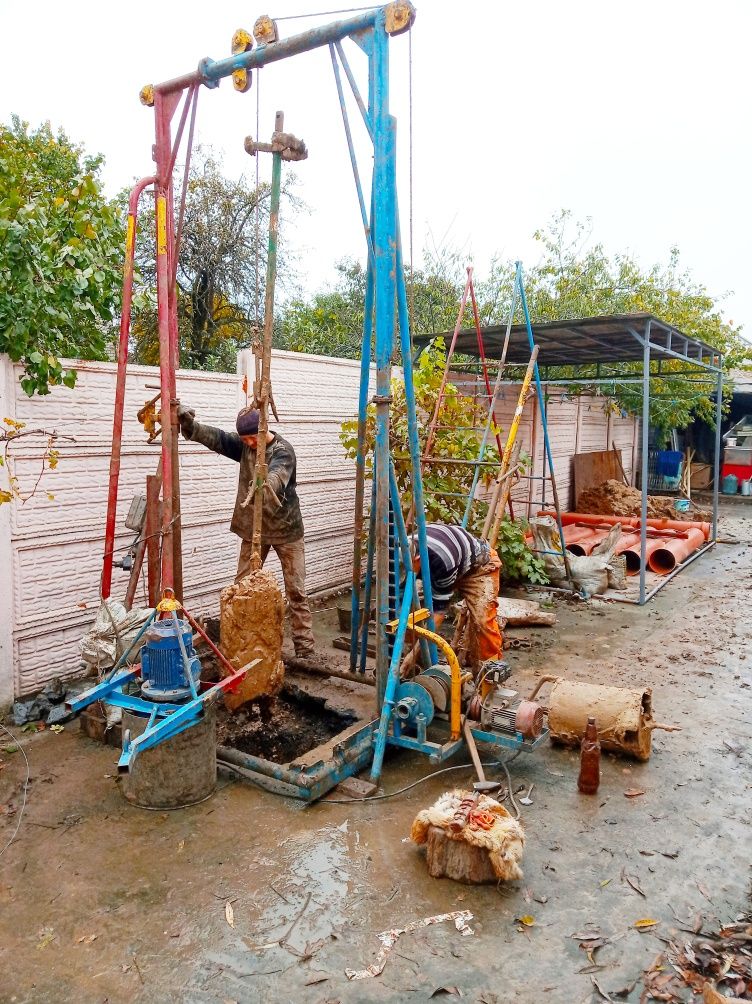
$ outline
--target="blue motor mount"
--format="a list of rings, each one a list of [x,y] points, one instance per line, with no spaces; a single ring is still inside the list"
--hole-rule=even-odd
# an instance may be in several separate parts
[[[141,651],[142,697],[157,702],[178,702],[191,698],[198,685],[201,669],[201,665],[193,647],[191,626],[184,620],[178,619],[183,642],[193,683],[193,689],[187,677],[177,629],[173,621],[169,620],[154,621],[146,635],[146,642]]]

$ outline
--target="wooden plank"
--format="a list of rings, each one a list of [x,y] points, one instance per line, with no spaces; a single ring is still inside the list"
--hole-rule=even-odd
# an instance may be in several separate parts
[[[615,452],[610,450],[574,454],[573,461],[575,496],[575,501],[579,500],[580,495],[587,489],[610,479],[621,481],[621,473]]]

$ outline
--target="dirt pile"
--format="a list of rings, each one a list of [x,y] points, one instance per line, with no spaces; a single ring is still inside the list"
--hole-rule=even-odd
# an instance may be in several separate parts
[[[281,658],[284,620],[284,601],[275,577],[270,571],[262,569],[254,572],[223,590],[220,599],[220,631],[221,649],[228,659],[239,669],[258,657],[261,662],[248,673],[238,693],[226,695],[226,706],[234,708],[252,700],[277,694],[283,682],[284,668]]]
[[[641,494],[639,490],[616,480],[609,479],[582,492],[577,500],[577,512],[592,514],[622,516],[641,516]],[[709,521],[711,517],[710,512],[691,503],[688,514],[679,513],[674,507],[675,498],[662,496],[648,496],[648,518],[687,519]]]

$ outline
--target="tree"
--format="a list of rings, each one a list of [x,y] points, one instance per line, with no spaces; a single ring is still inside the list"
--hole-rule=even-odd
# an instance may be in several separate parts
[[[723,352],[726,371],[745,365],[752,357],[749,344],[741,338],[741,329],[725,319],[718,301],[680,265],[679,250],[672,248],[667,263],[643,270],[629,254],[608,255],[602,244],[590,244],[590,226],[574,221],[568,211],[562,211],[534,235],[543,250],[539,262],[524,272],[525,288],[532,321],[563,320],[601,314],[649,312]],[[308,351],[353,357],[360,355],[365,277],[361,267],[350,261],[338,265],[339,279],[334,289],[294,303],[294,310],[284,312],[279,325],[289,345]],[[466,277],[462,253],[452,248],[425,250],[423,267],[406,277],[408,300],[413,302],[413,333],[417,335],[452,331]],[[684,428],[697,417],[712,421],[714,385],[710,382],[688,384],[675,375],[684,364],[664,361],[662,377],[651,377],[651,423],[664,437],[671,428]],[[485,275],[475,277],[475,290],[481,324],[500,324],[506,320],[510,303],[515,264],[495,257]],[[640,385],[615,382],[603,394],[608,407],[640,415],[642,406]],[[594,367],[561,370],[561,376],[595,377]],[[639,364],[618,364],[620,373],[639,372]],[[581,385],[570,393],[593,393],[594,385]],[[469,304],[463,316],[463,327],[473,325]],[[519,304],[514,321],[523,321]],[[508,370],[508,377],[519,375],[515,370]]]
[[[716,300],[681,266],[678,248],[672,248],[667,263],[643,271],[630,255],[619,253],[610,258],[600,243],[588,247],[589,229],[584,223],[573,221],[570,212],[562,211],[545,228],[534,235],[543,247],[543,258],[526,276],[526,290],[532,321],[559,320],[601,314],[647,312],[724,352],[724,366],[727,371],[741,366],[752,358],[749,345],[741,336],[741,328],[726,320]],[[651,424],[665,437],[670,430],[685,428],[697,417],[712,422],[715,408],[712,398],[715,389],[713,381],[689,385],[671,372],[678,373],[685,365],[677,361],[663,361],[664,376],[651,378]],[[616,382],[608,391],[616,406],[631,414],[641,414],[641,386]],[[620,365],[619,372],[641,372],[641,364]],[[579,367],[576,376],[585,377],[595,374],[592,369]],[[592,393],[592,388],[581,386],[579,393]]]
[[[25,367],[21,384],[27,395],[49,393],[49,387],[62,383],[71,388],[75,383],[75,370],[64,369],[59,357],[103,360],[120,298],[123,232],[116,205],[104,196],[99,174],[103,161],[101,156],[89,156],[60,130],[56,135],[47,123],[33,130],[14,115],[9,126],[0,126],[0,350]]]
[[[275,347],[346,358],[360,358],[365,308],[366,272],[361,264],[351,259],[344,259],[335,264],[337,275],[334,286],[317,292],[311,296],[294,298],[281,310],[275,330]],[[413,334],[443,332],[454,327],[464,280],[464,269],[459,262],[459,252],[440,253],[425,252],[424,267],[411,273],[409,267],[405,265],[405,278],[409,310],[412,317]],[[472,324],[471,309],[468,303],[463,323]]]
[[[473,480],[474,468],[470,463],[457,464],[452,461],[476,461],[481,440],[478,429],[483,427],[487,418],[487,408],[448,383],[445,389],[431,453],[437,462],[424,465],[423,476],[426,520],[430,522],[461,524]],[[400,375],[391,381],[392,404],[390,410],[390,446],[403,512],[408,513],[413,509],[412,486],[412,467],[410,456],[404,379]],[[424,451],[429,424],[435,410],[446,361],[446,352],[442,338],[422,353],[414,372],[414,383],[421,452]],[[497,544],[503,567],[504,578],[508,581],[527,580],[540,583],[546,581],[542,562],[525,546],[523,524],[503,520]],[[357,419],[343,422],[340,438],[348,456],[354,459],[357,452]],[[471,510],[467,530],[480,535],[488,508],[487,502],[475,501]],[[371,471],[375,434],[375,407],[370,405],[367,413],[366,428],[367,469]],[[490,438],[483,458],[498,465],[500,460],[495,440]],[[488,488],[492,479],[491,468],[485,468],[481,477]]]
[[[206,370],[235,370],[237,350],[251,344],[254,330],[263,323],[263,313],[268,232],[269,185],[260,185],[258,191],[244,178],[227,179],[213,153],[198,149],[194,156],[188,181],[176,280],[181,367]],[[138,362],[155,365],[160,360],[155,291],[156,273],[153,206],[141,214],[137,247],[137,262],[140,278],[132,328],[132,356]],[[279,286],[283,289],[292,282],[293,260],[281,238],[278,259]],[[293,195],[294,176],[287,174],[282,188],[287,216],[301,204]],[[182,180],[177,179],[175,204],[179,205]],[[280,214],[280,232],[284,231],[285,209]]]

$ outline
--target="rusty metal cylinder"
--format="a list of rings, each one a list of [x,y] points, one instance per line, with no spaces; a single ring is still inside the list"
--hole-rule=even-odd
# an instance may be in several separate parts
[[[133,762],[129,773],[121,775],[121,791],[126,800],[137,806],[152,809],[172,809],[185,807],[203,801],[213,793],[216,785],[216,718],[214,708],[210,705],[205,711],[204,717],[195,725],[170,739],[139,754]],[[144,716],[123,709],[122,722],[123,735],[129,729],[131,740],[144,732],[148,719]]]
[[[548,722],[551,740],[570,747],[579,747],[586,730],[588,717],[594,716],[602,749],[630,756],[645,762],[650,757],[652,734],[655,727],[652,717],[652,692],[649,688],[635,689],[611,687],[559,679],[552,684],[549,703]]]

